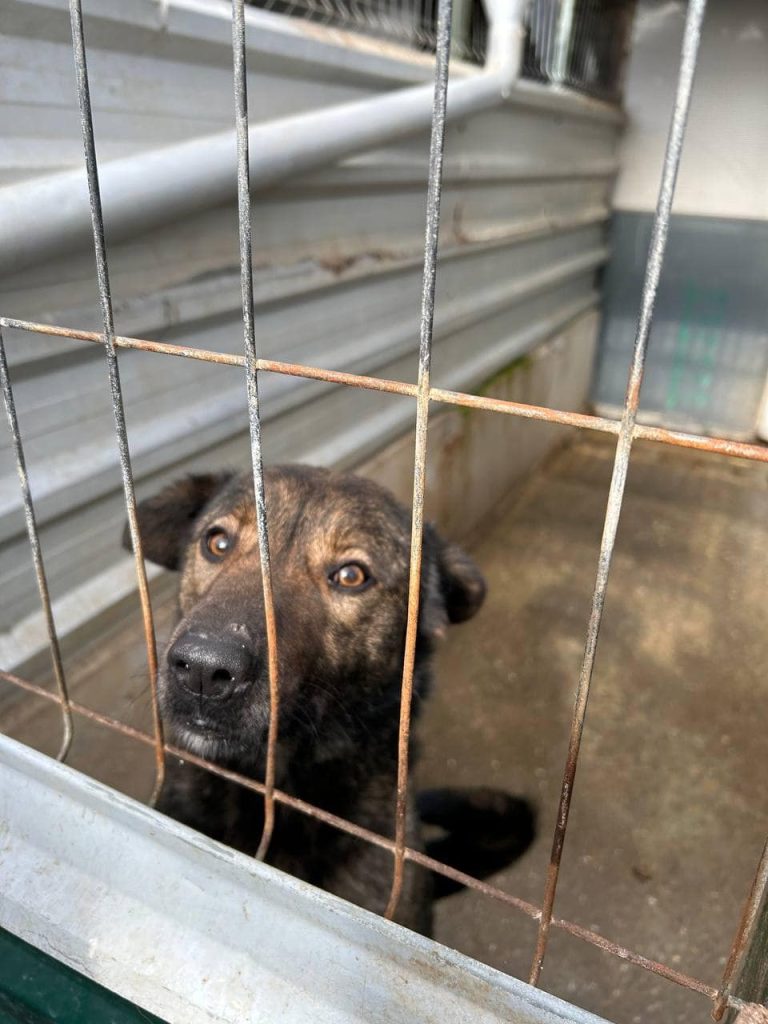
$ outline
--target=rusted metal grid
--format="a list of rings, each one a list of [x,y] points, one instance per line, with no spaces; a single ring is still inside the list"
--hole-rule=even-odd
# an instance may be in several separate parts
[[[155,749],[156,765],[154,797],[162,785],[166,754],[177,756],[265,797],[265,826],[256,856],[266,856],[274,824],[275,801],[393,853],[393,880],[387,915],[392,917],[399,901],[404,864],[408,860],[515,908],[540,923],[529,981],[538,985],[552,927],[563,930],[611,954],[710,999],[716,1020],[729,1008],[745,1007],[731,992],[768,884],[768,841],[763,851],[718,988],[624,947],[580,925],[554,916],[554,904],[606,590],[633,441],[637,438],[767,463],[768,447],[638,425],[636,419],[645,358],[665,245],[706,0],[692,0],[688,7],[678,83],[646,271],[641,308],[622,421],[439,389],[429,384],[452,0],[440,0],[429,174],[418,381],[414,384],[262,359],[256,353],[251,264],[251,233],[244,21],[244,0],[233,0],[233,58],[238,156],[237,165],[245,355],[239,356],[115,335],[89,92],[81,0],[70,0],[73,42],[104,332],[97,333],[0,317],[0,379],[19,470],[28,533],[49,637],[57,692],[0,671],[3,680],[61,707],[64,740],[58,758],[66,758],[72,734],[72,712]],[[408,747],[421,562],[428,416],[431,401],[483,410],[618,435],[584,656],[577,689],[549,870],[541,906],[535,905],[441,863],[405,845],[404,817],[408,785]],[[272,599],[257,382],[264,371],[416,398],[417,406],[408,620],[402,681],[394,839],[378,835],[275,788],[279,695],[276,628]],[[263,783],[227,770],[164,741],[157,697],[157,655],[152,615],[137,523],[135,497],[117,357],[119,347],[245,367],[254,482],[268,641],[271,715],[266,773]],[[2,327],[104,345],[145,632],[155,734],[147,734],[80,704],[68,696],[48,589],[2,335]]]

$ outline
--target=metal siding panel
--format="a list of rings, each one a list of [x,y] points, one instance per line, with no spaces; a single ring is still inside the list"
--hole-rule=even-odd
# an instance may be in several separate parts
[[[604,227],[616,157],[617,121],[574,104],[520,87],[518,100],[448,130],[435,348],[435,383],[463,389],[473,386],[595,304],[595,272],[605,258]],[[254,208],[257,339],[262,354],[281,359],[411,380],[415,377],[427,138],[416,138],[298,178],[258,196]],[[121,497],[103,357],[96,346],[9,331],[8,348],[53,595],[60,599],[120,562]],[[212,7],[186,0],[172,5],[169,25],[160,32],[157,4],[120,5],[105,0],[90,31],[98,153],[103,158],[168,141],[231,125],[230,25]],[[235,210],[225,206],[109,248],[117,331],[236,353],[242,346]],[[240,370],[120,351],[130,438],[140,490],[212,458],[247,464],[245,393]],[[34,162],[25,175],[49,169],[52,149],[64,165],[79,146],[66,12],[60,0],[31,0],[17,6],[8,26],[16,76],[0,96],[0,122],[18,128],[21,150]],[[274,376],[263,379],[267,456],[353,465],[410,426],[414,405],[407,400]],[[425,78],[429,62],[355,52],[307,38],[280,19],[280,31],[265,30],[252,40],[258,68],[251,81],[255,120]],[[88,250],[5,277],[0,287],[3,314],[99,330],[92,252]],[[10,630],[38,606],[5,434],[0,439],[0,583],[7,597],[0,629]]]

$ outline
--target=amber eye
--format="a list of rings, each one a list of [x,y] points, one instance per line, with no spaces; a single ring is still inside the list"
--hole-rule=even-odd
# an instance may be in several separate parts
[[[202,540],[202,547],[203,553],[209,560],[216,561],[220,561],[229,553],[233,546],[234,540],[228,532],[221,527],[212,527],[204,533]]]
[[[371,575],[364,566],[358,563],[348,563],[339,567],[329,574],[329,582],[338,589],[353,590],[360,591],[373,581]]]

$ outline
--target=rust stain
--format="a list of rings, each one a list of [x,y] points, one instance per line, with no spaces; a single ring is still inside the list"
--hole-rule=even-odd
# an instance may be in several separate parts
[[[368,262],[383,262],[398,259],[398,254],[393,251],[385,249],[373,249],[347,254],[340,253],[334,254],[327,254],[317,259],[318,266],[338,277],[357,265]]]

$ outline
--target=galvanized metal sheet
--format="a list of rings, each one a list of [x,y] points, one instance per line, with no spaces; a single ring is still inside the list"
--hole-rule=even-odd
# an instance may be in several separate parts
[[[458,1024],[600,1024],[598,1018],[214,842],[28,748],[0,736],[0,925],[65,963],[173,1024],[241,1024],[245,1022],[345,1024],[356,1022]]]

